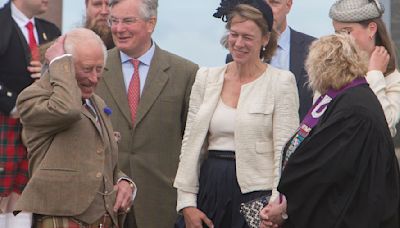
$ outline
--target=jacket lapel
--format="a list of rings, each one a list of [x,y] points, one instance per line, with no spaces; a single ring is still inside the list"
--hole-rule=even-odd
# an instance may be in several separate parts
[[[115,101],[118,107],[121,111],[126,120],[132,125],[131,116],[124,83],[122,70],[122,66],[118,49],[115,48],[109,51],[109,55],[106,67],[108,70],[104,74],[103,78],[105,85],[108,89],[112,97]]]
[[[304,48],[302,46],[303,40],[302,40],[297,36],[297,32],[290,28],[291,32],[290,43],[290,70],[296,77],[297,84],[298,84],[301,76],[302,70],[302,62],[300,61],[304,61],[302,58],[303,54],[303,50]]]
[[[163,51],[157,45],[155,51],[153,58],[151,62],[150,67],[142,93],[137,111],[136,117],[135,126],[142,120],[153,104],[163,89],[167,82],[169,78],[169,76],[166,72],[170,66],[168,62],[164,57]]]
[[[38,41],[39,45],[45,43],[49,41],[46,33],[44,30],[43,26],[40,22],[40,21],[35,18],[35,26],[37,31],[38,37]]]
[[[84,105],[82,105],[81,111],[83,115],[84,115],[90,120],[97,130],[102,137],[102,132],[100,126],[99,122],[98,124],[96,120],[97,119],[93,116],[94,115],[90,113]],[[97,114],[98,118],[100,118],[98,112],[97,108],[95,108],[96,110],[96,116]],[[91,98],[92,105],[95,106],[94,102]]]

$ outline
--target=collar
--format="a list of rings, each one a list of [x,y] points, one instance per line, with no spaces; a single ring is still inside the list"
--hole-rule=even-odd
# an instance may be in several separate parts
[[[281,34],[280,35],[278,41],[278,46],[284,50],[289,50],[290,44],[290,34],[291,32],[289,26],[286,26],[286,27],[283,33]]]
[[[18,25],[20,27],[25,27],[28,22],[31,21],[35,28],[35,21],[33,16],[30,20],[27,16],[26,16],[17,8],[13,2],[11,2],[11,15],[14,20]]]
[[[144,65],[150,66],[150,64],[155,52],[155,42],[152,41],[152,44],[150,48],[141,56],[137,59],[142,63],[140,64],[146,64]],[[131,60],[132,58],[127,55],[124,53],[120,51],[121,61],[122,64]]]

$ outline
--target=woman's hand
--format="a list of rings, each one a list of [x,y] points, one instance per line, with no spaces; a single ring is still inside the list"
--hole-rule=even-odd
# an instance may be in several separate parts
[[[283,224],[284,220],[282,215],[286,213],[286,202],[287,204],[285,197],[283,197],[281,202],[280,204],[278,197],[275,201],[271,202],[265,207],[260,211],[260,217],[261,221],[260,228],[276,228]]]
[[[383,73],[385,73],[387,69],[388,64],[390,59],[390,56],[384,46],[376,46],[370,57],[369,63],[368,70],[369,71],[375,70],[380,71]]]
[[[207,225],[209,228],[213,228],[214,227],[212,222],[203,212],[198,209],[194,207],[187,207],[182,210],[185,222],[186,228],[203,228],[203,223]]]

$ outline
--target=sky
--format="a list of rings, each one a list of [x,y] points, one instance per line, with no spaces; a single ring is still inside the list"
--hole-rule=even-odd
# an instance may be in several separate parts
[[[224,64],[225,57],[228,51],[222,47],[219,42],[225,31],[225,23],[218,19],[211,16],[219,5],[220,0],[159,0],[158,17],[157,25],[153,35],[153,39],[161,48],[179,55],[192,61],[202,66],[218,66]],[[329,9],[335,0],[294,0],[290,14],[288,16],[288,24],[295,30],[317,37],[329,34],[333,32],[330,18],[328,16]],[[63,25],[63,34],[72,28],[81,26],[85,12],[84,7],[84,0],[64,0]],[[0,0],[1,5],[8,0]],[[389,0],[383,0],[384,3]]]

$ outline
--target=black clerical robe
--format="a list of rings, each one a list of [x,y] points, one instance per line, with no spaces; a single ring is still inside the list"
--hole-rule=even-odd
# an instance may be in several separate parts
[[[380,104],[376,97],[366,84],[349,89],[337,97],[329,105],[327,110],[310,134],[296,150],[290,158],[282,174],[278,190],[286,196],[288,204],[287,211],[289,217],[284,226],[286,228],[399,228],[399,216],[400,189],[399,178],[399,168],[389,130]]]

